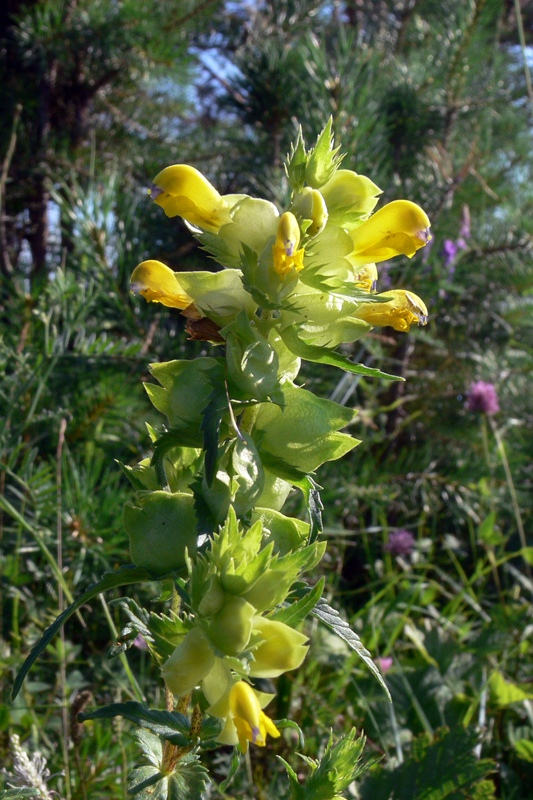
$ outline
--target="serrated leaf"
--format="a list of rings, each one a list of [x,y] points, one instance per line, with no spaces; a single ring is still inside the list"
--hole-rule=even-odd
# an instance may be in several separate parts
[[[338,612],[326,603],[321,601],[314,609],[311,614],[320,620],[351,647],[364,662],[374,675],[384,690],[390,702],[392,702],[389,690],[378,668],[374,662],[369,651],[364,646],[359,637],[350,627],[348,623],[341,618]]]
[[[413,787],[416,787],[416,800],[474,800],[474,798],[494,798],[494,791],[487,794],[487,776],[494,771],[495,765],[490,760],[476,758],[475,747],[480,735],[472,728],[466,730],[460,724],[449,730],[444,728],[437,731],[434,735],[424,734],[414,739],[410,757],[391,771],[380,767],[371,774],[366,777],[360,788],[361,800],[388,800],[392,796],[397,800],[411,800],[413,796]]]
[[[163,755],[163,750],[161,738],[147,729],[139,728],[135,733],[135,737],[143,754],[150,764],[158,769],[161,767]]]
[[[165,710],[149,709],[135,701],[129,701],[125,703],[116,703],[108,705],[90,712],[83,712],[78,715],[78,721],[83,722],[96,719],[110,719],[120,716],[143,728],[147,728],[163,738],[180,747],[190,745],[190,722],[186,716],[177,712],[170,712]]]
[[[321,597],[323,590],[325,578],[321,578],[313,588],[307,587],[307,591],[302,598],[278,610],[269,618],[285,623],[291,627],[296,628],[307,616],[317,604]]]
[[[12,694],[12,700],[16,697],[29,671],[34,663],[66,621],[74,614],[76,610],[99,594],[112,588],[138,582],[159,580],[146,569],[132,565],[126,565],[113,572],[105,573],[100,581],[92,585],[79,597],[52,623],[33,647],[18,673],[15,679]]]
[[[169,779],[168,800],[202,800],[205,789],[209,781],[209,774],[205,767],[200,763],[197,755],[193,754],[189,754],[180,760],[177,765],[173,774]]]
[[[128,779],[128,794],[137,796],[138,800],[145,800],[145,798],[166,798],[166,788],[163,784],[157,790],[151,789],[154,785],[165,782],[165,776],[161,773],[159,769],[152,766],[143,766],[133,770]]]
[[[213,389],[209,397],[209,402],[202,412],[201,430],[203,434],[203,438],[205,457],[205,476],[208,486],[212,485],[217,469],[219,450],[220,431],[223,417],[228,410],[229,402],[225,383],[221,377],[217,375],[211,383]]]
[[[309,344],[300,338],[294,325],[279,331],[282,339],[291,352],[303,359],[313,362],[326,364],[340,368],[347,372],[372,377],[381,378],[387,380],[403,381],[404,379],[399,376],[385,373],[375,368],[371,368],[364,365],[351,361],[347,356],[325,347]]]

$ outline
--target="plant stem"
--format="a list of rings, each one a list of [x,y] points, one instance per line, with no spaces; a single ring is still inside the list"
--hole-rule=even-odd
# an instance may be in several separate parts
[[[504,470],[510,494],[521,544],[522,549],[525,550],[527,546],[526,538],[522,519],[515,488],[507,457],[505,452],[505,448],[498,429],[494,421],[490,418],[490,425],[496,441],[498,450]],[[531,567],[523,555],[527,573],[529,578],[532,578]]]

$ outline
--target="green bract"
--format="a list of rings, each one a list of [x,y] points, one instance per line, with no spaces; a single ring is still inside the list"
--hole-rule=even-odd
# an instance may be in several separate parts
[[[185,563],[185,553],[194,554],[196,550],[196,539],[194,505],[194,498],[191,494],[155,491],[148,493],[140,493],[139,498],[139,505],[126,504],[124,510],[124,526],[130,540],[130,550],[132,562],[157,574],[162,574],[183,567]]]

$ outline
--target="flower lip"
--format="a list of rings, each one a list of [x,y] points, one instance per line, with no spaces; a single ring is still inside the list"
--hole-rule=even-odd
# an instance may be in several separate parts
[[[164,193],[164,190],[156,185],[155,183],[152,183],[148,189],[148,193],[152,200],[155,201],[160,195]]]
[[[421,230],[416,233],[416,238],[417,238],[424,242],[424,244],[427,244],[432,240],[431,229],[432,228],[428,227],[426,228]]]
[[[428,316],[426,307],[421,304],[418,297],[410,292],[406,290],[405,295],[409,302],[412,306],[418,317],[418,325],[426,325],[428,321]]]

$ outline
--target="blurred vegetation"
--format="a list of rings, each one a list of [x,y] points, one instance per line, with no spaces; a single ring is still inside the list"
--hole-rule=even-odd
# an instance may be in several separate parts
[[[177,269],[208,268],[209,263],[181,222],[167,219],[143,194],[156,173],[167,164],[187,161],[203,171],[221,192],[248,191],[283,205],[289,194],[282,163],[299,121],[310,142],[331,115],[349,167],[367,175],[383,189],[383,202],[405,196],[423,206],[433,223],[434,241],[415,258],[381,266],[379,288],[406,286],[424,298],[430,310],[430,325],[406,335],[380,328],[344,352],[407,380],[392,385],[309,366],[304,378],[318,393],[360,409],[357,433],[364,443],[321,475],[328,547],[328,602],[341,610],[381,665],[395,704],[338,640],[320,627],[313,631],[313,654],[298,674],[279,680],[277,716],[291,715],[306,733],[305,753],[316,757],[329,739],[355,725],[367,732],[367,760],[382,759],[348,796],[367,798],[528,798],[533,777],[531,558],[533,451],[532,181],[531,138],[533,99],[519,35],[521,26],[529,60],[533,41],[533,11],[529,3],[500,0],[388,0],[379,3],[272,0],[256,4],[210,2],[79,0],[7,0],[0,9],[0,374],[0,575],[2,595],[0,754],[6,787],[14,783],[13,733],[31,757],[40,752],[48,761],[48,790],[68,799],[126,798],[126,776],[137,755],[132,727],[76,723],[76,711],[104,700],[147,699],[162,706],[161,684],[141,649],[131,648],[123,661],[104,658],[125,620],[108,599],[95,600],[46,652],[14,705],[8,701],[14,673],[31,645],[64,605],[106,570],[129,560],[121,509],[131,490],[113,459],[134,464],[151,446],[144,422],[154,420],[141,384],[150,362],[200,354],[200,344],[186,341],[178,313],[130,297],[129,274],[148,253]],[[307,773],[284,739],[252,755],[250,770],[238,773],[225,796],[213,790],[210,797],[287,797],[286,779],[274,751]],[[501,411],[491,418],[464,408],[470,384],[481,379],[496,385]],[[395,531],[407,529],[415,537],[414,551],[397,556],[386,547]],[[223,747],[212,756],[215,780],[223,781],[232,758]],[[161,587],[126,590],[142,605],[156,601]]]

